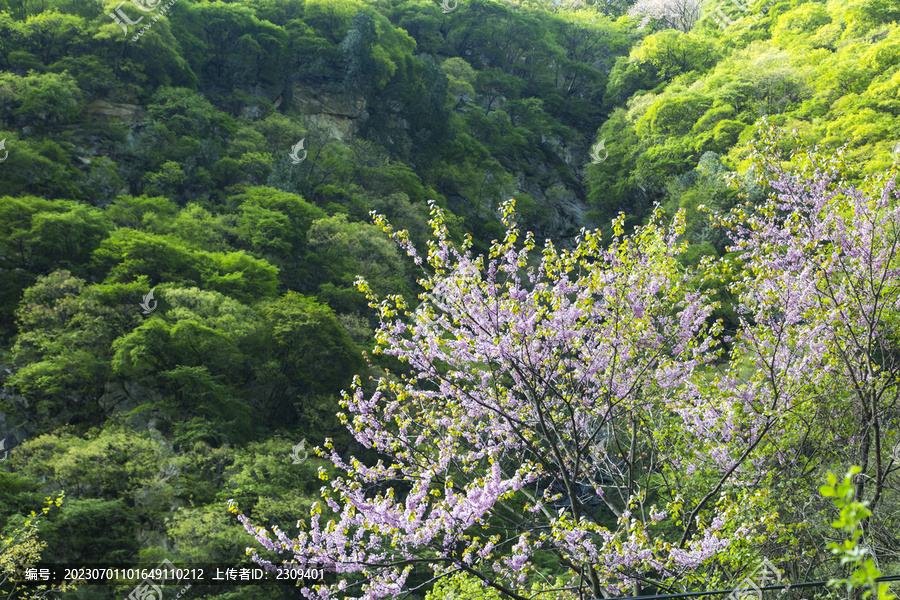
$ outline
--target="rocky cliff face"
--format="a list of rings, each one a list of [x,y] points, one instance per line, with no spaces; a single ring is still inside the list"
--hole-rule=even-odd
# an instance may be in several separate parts
[[[529,164],[524,171],[515,172],[516,188],[511,193],[528,193],[537,203],[546,207],[546,212],[540,223],[532,226],[538,236],[564,240],[585,225],[584,214],[588,208],[584,201],[584,189],[576,184],[561,181],[550,165]],[[354,100],[337,91],[306,83],[296,83],[290,91],[290,106],[305,117],[307,124],[322,130],[337,141],[346,142],[358,135],[360,123],[368,117],[365,99]],[[139,105],[111,102],[107,100],[95,100],[85,107],[84,112],[96,119],[118,122],[132,129],[147,123],[147,111]],[[557,166],[571,172],[575,181],[583,181],[583,157],[578,145],[569,143],[565,140],[544,138],[542,142],[548,145],[556,156]],[[505,97],[493,98],[493,110],[505,105]],[[282,97],[274,98],[276,109],[282,104]],[[472,109],[462,104],[459,113]],[[542,182],[556,181],[550,185]],[[409,126],[399,121],[400,126]]]
[[[330,135],[340,141],[344,141],[355,136],[357,132],[357,121],[365,116],[365,101],[362,99],[355,101],[349,99],[344,95],[329,92],[302,84],[296,84],[292,91],[292,100],[298,111],[306,117],[307,122],[326,131]]]
[[[89,104],[84,108],[84,112],[94,118],[107,121],[118,121],[128,126],[132,127],[145,121],[147,116],[145,109],[135,104],[115,103],[104,100],[95,100]]]

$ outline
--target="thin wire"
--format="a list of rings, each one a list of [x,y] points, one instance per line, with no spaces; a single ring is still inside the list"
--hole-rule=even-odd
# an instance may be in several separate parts
[[[661,595],[656,595],[634,596],[606,599],[607,600],[662,600],[687,597],[728,594],[737,591],[741,591],[749,588],[735,588],[733,589],[685,593]],[[827,585],[829,581],[817,581],[800,583],[758,587],[754,587],[752,591],[761,590],[759,591],[787,588],[813,587]],[[876,578],[875,582],[900,581],[900,575],[894,575]]]

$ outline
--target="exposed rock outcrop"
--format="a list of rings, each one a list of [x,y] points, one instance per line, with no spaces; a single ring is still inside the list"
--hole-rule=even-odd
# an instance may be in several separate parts
[[[115,103],[104,100],[96,100],[85,106],[84,111],[92,117],[108,121],[118,121],[129,126],[134,126],[143,122],[146,120],[146,110],[136,104]]]
[[[361,99],[355,101],[342,94],[333,93],[305,85],[297,84],[293,90],[293,101],[299,112],[305,116],[308,123],[316,127],[322,128],[331,136],[341,141],[354,137],[357,132],[357,121],[366,116],[365,107],[365,101]]]

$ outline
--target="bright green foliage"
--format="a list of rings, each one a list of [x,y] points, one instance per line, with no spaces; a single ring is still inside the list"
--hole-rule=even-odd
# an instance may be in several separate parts
[[[236,243],[259,256],[263,257],[282,270],[282,280],[289,284],[299,284],[308,268],[302,258],[307,250],[307,235],[314,220],[326,217],[325,212],[294,194],[290,194],[266,187],[249,188],[246,193],[229,198],[229,203],[237,208],[239,215],[236,224]]]
[[[112,223],[100,210],[78,203],[65,201],[53,202],[29,196],[14,198],[6,196],[0,199],[0,269],[6,273],[4,286],[0,286],[0,322],[12,324],[12,315],[24,289],[33,283],[38,275],[47,274],[57,268],[70,269],[83,275],[88,258],[112,228]],[[3,333],[8,336],[13,330],[3,326]]]
[[[471,576],[461,574],[451,578],[442,579],[435,584],[432,590],[425,595],[425,600],[500,600],[503,596],[491,586],[482,586],[480,580]],[[559,600],[566,597],[564,593],[542,590],[541,586],[536,580],[531,589],[532,593],[554,600]],[[549,581],[553,581],[552,575]]]
[[[457,57],[452,57],[442,63],[441,67],[447,75],[449,82],[449,91],[452,95],[457,107],[461,103],[465,104],[473,101],[477,95],[473,86],[476,75],[475,71],[464,59]]]
[[[891,150],[896,143],[897,110],[898,28],[884,25],[892,9],[875,2],[773,2],[710,3],[705,20],[689,34],[670,30],[647,35],[626,59],[620,58],[612,70],[604,101],[605,108],[627,107],[626,114],[613,113],[593,139],[605,139],[609,160],[587,168],[588,196],[601,220],[612,218],[618,209],[639,219],[655,201],[667,202],[668,182],[687,173],[705,151],[728,157],[731,168],[744,169],[746,152],[740,148],[753,134],[753,123],[762,115],[776,116],[776,122],[798,130],[801,138],[835,147],[852,137],[851,157],[861,162],[864,174],[888,167],[892,161]],[[723,32],[709,16],[717,7],[733,21]]]
[[[115,203],[105,209],[107,213],[117,227],[139,230],[146,230],[156,233],[161,233],[169,227],[173,218],[178,211],[177,206],[168,199],[160,197],[152,198],[145,196],[136,197],[128,196],[120,196]]]
[[[482,587],[479,581],[472,577],[460,576],[453,579],[443,579],[436,583],[433,589],[426,596],[426,600],[498,600],[502,597],[495,589],[488,587]]]
[[[57,271],[38,279],[37,283],[25,291],[23,300],[16,314],[20,333],[12,350],[12,358],[22,366],[8,381],[32,399],[25,413],[32,418],[57,425],[73,420],[85,420],[94,424],[100,424],[113,407],[102,403],[111,374],[110,359],[110,345],[116,337],[135,326],[139,317],[132,311],[123,310],[121,296],[137,294],[141,287],[117,285],[119,289],[85,288],[85,282],[66,271]],[[75,405],[65,400],[73,397],[79,399]],[[121,298],[118,303],[111,299],[117,295]]]
[[[0,551],[0,591],[7,599],[28,600],[35,600],[46,597],[47,593],[73,591],[78,588],[74,583],[65,582],[54,588],[47,585],[22,585],[26,580],[26,569],[35,568],[38,562],[47,561],[48,557],[43,555],[49,543],[38,539],[39,523],[42,517],[49,514],[51,508],[60,507],[65,496],[64,491],[54,500],[50,497],[46,498],[46,505],[42,510],[42,514],[38,515],[33,511],[21,527],[14,530],[9,538],[2,539],[3,547]]]
[[[764,114],[828,151],[852,137],[848,152],[860,175],[890,168],[900,129],[900,12],[892,0],[743,2],[708,0],[702,21],[690,32],[637,30],[621,0],[575,2],[564,8],[542,0],[463,0],[447,15],[434,0],[299,0],[179,1],[136,42],[109,18],[119,0],[0,0],[0,159],[0,279],[0,397],[10,426],[25,425],[37,450],[13,465],[19,480],[0,475],[0,520],[16,512],[49,482],[59,481],[76,498],[45,555],[162,559],[174,542],[187,558],[226,560],[241,548],[243,532],[220,512],[229,491],[275,520],[306,510],[314,475],[310,462],[279,480],[279,459],[302,435],[317,443],[330,435],[343,453],[350,439],[334,418],[338,393],[361,367],[360,346],[372,344],[372,313],[353,283],[362,274],[379,294],[403,294],[412,301],[419,291],[393,245],[369,221],[372,209],[384,214],[421,247],[429,234],[427,200],[437,200],[454,239],[471,231],[475,249],[504,234],[495,214],[499,203],[515,196],[522,226],[540,238],[571,239],[582,225],[604,227],[623,211],[625,230],[641,222],[657,202],[667,211],[685,210],[686,266],[727,253],[725,232],[707,222],[707,210],[728,211],[742,195],[758,203],[765,190],[741,175],[739,191],[725,186],[724,175],[749,168],[747,142]],[[167,440],[150,443],[137,435],[104,431],[116,419],[137,430],[157,425]],[[727,330],[737,324],[725,277],[705,283],[718,291]],[[490,596],[492,592],[466,580],[453,589],[455,595]],[[144,316],[137,303],[154,287],[158,308]],[[605,139],[607,160],[593,165],[587,150]],[[735,22],[722,31],[709,15],[719,7]],[[295,165],[287,153],[302,139],[309,156]],[[233,593],[241,599],[265,596],[261,587]],[[128,1],[121,9],[133,19],[147,15]],[[290,443],[268,440],[273,429],[297,439]],[[170,450],[184,453],[170,463],[163,455]],[[74,435],[52,433],[67,423]]]
[[[25,47],[43,63],[47,64],[64,57],[78,47],[86,42],[83,37],[86,23],[83,18],[50,10],[29,17],[25,22],[23,30]]]
[[[880,25],[900,22],[900,8],[894,3],[887,0],[863,0],[863,1],[851,3],[848,11],[865,26],[870,28],[874,28]]]
[[[0,199],[0,241],[5,269],[19,268],[34,272],[47,272],[52,266],[73,268],[84,264],[92,252],[112,230],[112,223],[102,210],[71,201],[59,201],[53,202],[29,196],[18,198],[6,196]]]
[[[238,299],[248,300],[275,295],[277,287],[277,268],[261,260],[253,258],[242,252],[225,253],[200,251],[188,243],[169,235],[163,236],[124,229],[120,229],[113,232],[94,253],[94,263],[101,273],[107,274],[107,281],[111,283],[133,282],[144,276],[152,283],[191,284],[232,295]]]
[[[815,46],[816,42],[814,35],[821,28],[831,22],[831,18],[825,6],[817,3],[806,3],[779,16],[772,30],[772,40],[782,47]]]
[[[676,76],[693,71],[704,72],[716,63],[712,43],[696,35],[672,30],[668,30],[646,37],[632,53],[630,60],[653,75],[664,81],[672,81]]]
[[[821,486],[820,492],[823,496],[832,498],[836,508],[840,510],[839,517],[831,526],[851,536],[842,543],[836,542],[829,543],[827,547],[839,557],[842,565],[849,565],[854,569],[848,580],[830,581],[831,585],[845,584],[848,592],[853,588],[863,588],[863,598],[868,598],[874,594],[876,600],[894,600],[898,597],[889,591],[889,583],[876,581],[882,574],[871,557],[867,556],[871,551],[861,543],[864,531],[862,523],[873,514],[867,507],[870,502],[856,500],[854,479],[861,471],[860,467],[852,466],[840,484],[833,472],[827,472],[828,484]]]
[[[645,137],[666,137],[672,135],[684,135],[693,129],[695,123],[706,111],[709,105],[707,100],[699,97],[682,96],[675,98],[663,98],[653,104],[650,108],[637,123],[638,133]]]
[[[377,286],[386,293],[409,293],[405,263],[401,258],[397,249],[382,233],[379,228],[373,225],[349,222],[345,215],[339,214],[313,222],[309,233],[310,259],[320,266],[314,277],[318,283],[320,296],[334,308],[342,312],[348,312],[366,305],[365,297],[356,289],[355,282],[357,275],[378,282]]]
[[[191,288],[169,288],[160,291],[160,303],[164,304],[161,316],[149,319],[130,333],[116,340],[113,345],[115,353],[111,363],[116,375],[137,381],[160,396],[162,401],[141,405],[140,412],[152,408],[164,418],[176,421],[176,439],[180,442],[196,439],[219,441],[226,439],[246,439],[254,433],[247,425],[251,414],[247,405],[240,402],[236,394],[236,384],[250,377],[248,358],[258,348],[262,323],[251,309],[219,293]],[[221,429],[205,426],[209,422],[221,422]]]
[[[66,73],[62,74],[46,73],[48,74],[35,74],[25,77],[19,77],[9,74],[0,74],[0,92],[5,96],[4,100],[6,120],[38,127],[42,133],[55,130],[74,121],[80,109],[82,101],[81,92],[74,79]]]
[[[266,397],[268,411],[261,412],[259,416],[274,419],[287,408],[276,401],[289,397],[286,389],[290,388],[304,396],[323,395],[340,389],[352,376],[360,366],[360,356],[355,346],[343,330],[331,309],[297,293],[291,292],[278,299],[260,306],[260,313],[267,323],[271,352],[270,359],[260,370],[259,377],[260,383],[269,388]]]

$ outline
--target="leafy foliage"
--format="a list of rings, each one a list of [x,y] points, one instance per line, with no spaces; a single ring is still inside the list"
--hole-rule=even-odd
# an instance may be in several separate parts
[[[863,533],[860,524],[873,515],[867,507],[868,502],[861,502],[853,499],[855,486],[852,481],[861,471],[860,467],[854,465],[839,484],[833,473],[828,472],[828,483],[820,488],[821,495],[832,498],[835,505],[840,511],[839,517],[831,526],[851,536],[842,543],[832,542],[827,546],[831,551],[840,557],[842,565],[848,563],[855,568],[849,579],[844,582],[831,582],[832,584],[845,583],[848,589],[861,587],[866,588],[862,597],[867,598],[874,594],[877,600],[893,600],[897,597],[890,592],[888,583],[875,581],[882,576],[872,558],[866,556],[870,551],[859,544]]]
[[[823,158],[814,149],[796,150],[788,171],[777,148],[778,132],[769,127],[752,146],[753,174],[774,193],[758,205],[747,203],[716,219],[731,230],[730,260],[683,260],[684,212],[665,228],[659,211],[630,236],[623,236],[624,215],[613,224],[615,237],[605,249],[598,231],[584,231],[573,250],[560,252],[549,241],[536,261],[530,232],[519,246],[512,201],[503,206],[506,237],[493,243],[488,256],[473,256],[471,237],[455,247],[435,206],[426,264],[404,231],[395,232],[383,217],[376,217],[416,264],[430,267],[420,284],[430,292],[414,313],[401,295],[381,299],[362,278],[358,283],[380,315],[376,352],[397,357],[405,367],[396,375],[385,369],[374,390],[356,377],[352,392],[345,393],[343,421],[361,444],[389,458],[372,465],[340,455],[332,440],[316,451],[343,474],[326,477],[325,504],[312,506],[310,528],[289,539],[275,526],[276,540],[234,508],[247,530],[268,552],[292,552],[297,563],[326,562],[358,577],[318,590],[343,594],[359,585],[363,596],[391,596],[413,576],[413,566],[425,561],[437,580],[465,571],[508,597],[521,598],[532,587],[555,595],[576,588],[595,597],[641,591],[644,583],[671,589],[691,589],[688,571],[707,585],[718,586],[773,551],[786,563],[803,557],[791,541],[811,524],[782,518],[782,509],[792,512],[791,500],[775,497],[774,473],[808,489],[814,480],[796,464],[828,449],[834,436],[860,440],[835,453],[835,459],[877,457],[853,486],[853,495],[880,509],[868,532],[884,548],[895,538],[894,516],[881,506],[898,467],[889,455],[899,442],[879,432],[895,414],[890,400],[896,394],[898,362],[887,346],[895,338],[898,211],[895,173],[855,189],[844,181],[842,154]],[[716,306],[704,280],[728,273],[737,306],[737,332],[729,337],[729,362],[716,366],[722,323],[707,324]],[[873,563],[853,577],[872,584]],[[265,553],[249,547],[248,554],[267,565]],[[321,525],[325,507],[335,516]]]
[[[852,499],[873,512],[861,522],[872,560],[889,573],[897,548],[896,464],[885,457],[895,438],[895,285],[867,286],[866,264],[887,282],[895,280],[893,191],[900,61],[897,7],[887,0],[767,1],[463,0],[447,14],[436,1],[277,0],[181,1],[155,17],[131,3],[0,0],[0,417],[16,447],[0,480],[0,522],[14,529],[21,510],[64,488],[72,500],[40,533],[54,559],[158,562],[164,557],[225,561],[240,557],[243,533],[223,510],[233,496],[256,523],[290,522],[313,507],[316,467],[365,507],[377,496],[402,523],[428,522],[421,539],[372,536],[355,520],[349,531],[466,572],[434,586],[424,562],[405,581],[415,596],[569,596],[577,585],[592,596],[726,586],[765,555],[793,576],[835,576],[823,517],[831,508],[815,494],[822,473],[861,464]],[[503,425],[455,399],[477,392],[499,406],[523,387],[521,356],[491,354],[548,340],[563,371],[577,363],[573,339],[630,362],[622,377],[645,377],[640,396],[606,396],[604,474],[588,473],[602,454],[569,446],[588,435],[580,425],[534,439],[529,451],[495,443]],[[488,454],[442,463],[450,443],[505,449],[494,459],[507,483],[516,469],[543,468],[545,473],[470,523],[440,524],[433,513],[406,514],[425,478],[441,493],[418,505],[459,510],[494,481]],[[510,239],[497,209],[514,196],[519,227],[556,242],[546,256],[584,258],[579,276],[608,301],[605,309],[559,287],[543,297],[536,268],[547,257]],[[454,271],[452,252],[421,276],[370,220],[371,210],[384,215],[418,249],[432,242],[429,213],[440,209],[443,226],[437,248],[462,248],[472,268]],[[710,347],[688,368],[671,343],[652,338],[649,318],[662,336],[686,298],[702,298],[690,342]],[[352,474],[318,458],[296,466],[286,456],[301,437],[316,445],[332,437],[333,458],[369,474],[398,463],[407,469],[356,490]],[[351,405],[376,397],[420,413],[388,415],[359,432],[335,418],[341,391],[352,386]],[[376,429],[404,447],[403,426],[421,433],[427,476],[375,434]],[[474,299],[491,297],[509,320],[491,324],[497,340],[472,327]],[[544,394],[554,420],[597,383]],[[192,590],[199,597],[292,597],[293,590]],[[645,379],[661,362],[690,373],[679,387]],[[118,10],[154,25],[136,39],[108,16]],[[369,598],[394,591],[385,570],[369,566]],[[370,349],[403,348],[427,342],[410,363]],[[538,550],[518,540],[523,531],[556,532]],[[574,338],[566,341],[527,327],[570,325]],[[478,252],[507,267],[489,285]],[[551,377],[546,365],[528,365],[535,390]],[[600,264],[622,285],[608,299]],[[479,378],[500,363],[507,370],[490,381],[496,396]],[[609,154],[595,165],[588,153],[602,139]],[[564,448],[576,461],[546,460],[551,447]],[[609,323],[619,323],[625,342],[610,346]],[[593,321],[559,312],[581,302]],[[635,280],[665,282],[657,299]],[[481,340],[482,355],[460,357],[464,345]],[[789,139],[766,131],[771,122],[797,132]],[[633,313],[640,290],[653,309]],[[297,165],[288,154],[302,140],[304,160]],[[654,503],[669,509],[658,521],[648,514]],[[154,309],[145,315],[139,304],[152,291]],[[579,499],[599,485],[604,501]],[[345,573],[349,594],[365,581]],[[413,383],[423,359],[434,367]]]
[[[73,583],[68,581],[55,588],[45,585],[22,585],[27,579],[25,570],[35,568],[36,563],[41,562],[43,550],[48,546],[47,542],[38,540],[38,524],[43,516],[47,515],[52,507],[61,507],[65,494],[61,493],[56,500],[48,497],[41,516],[32,511],[29,519],[25,521],[21,528],[17,528],[9,539],[5,539],[3,549],[0,553],[0,585],[6,598],[24,600],[35,600],[39,598],[45,598],[47,593],[73,591],[78,587]]]

